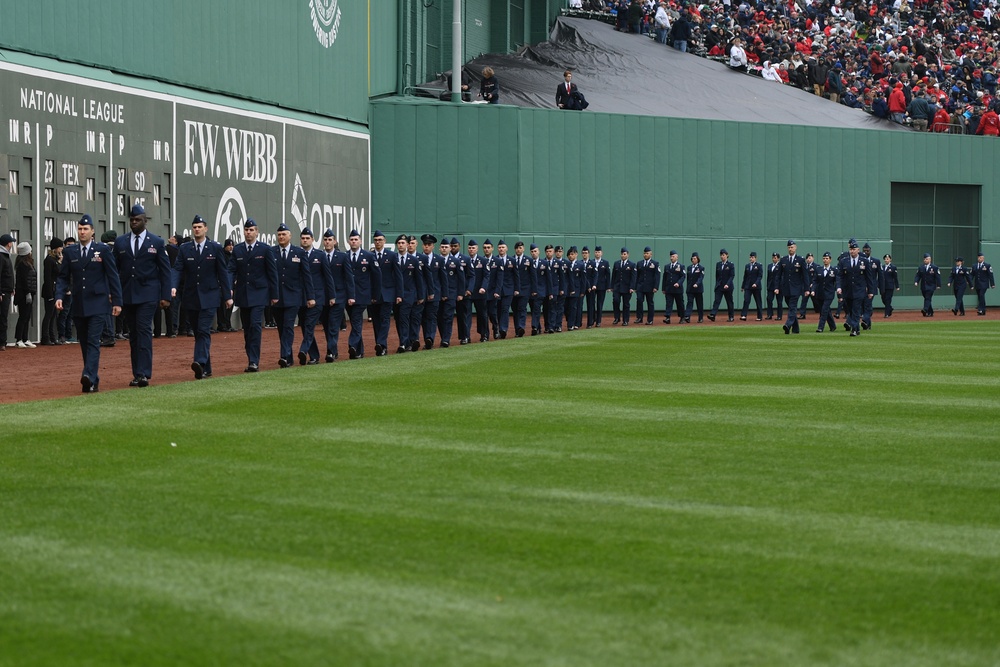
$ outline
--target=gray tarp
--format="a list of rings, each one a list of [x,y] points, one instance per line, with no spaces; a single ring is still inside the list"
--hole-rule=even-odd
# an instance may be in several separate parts
[[[555,92],[565,69],[573,70],[573,79],[590,104],[588,111],[570,113],[598,112],[863,129],[904,129],[897,125],[877,118],[859,109],[852,109],[817,97],[799,89],[730,70],[725,64],[680,52],[647,37],[618,32],[606,23],[579,18],[559,17],[547,42],[522,48],[517,54],[487,54],[468,63],[467,68],[476,80],[473,86],[475,95],[482,69],[488,65],[494,69],[501,87],[501,103],[534,108],[555,108]]]

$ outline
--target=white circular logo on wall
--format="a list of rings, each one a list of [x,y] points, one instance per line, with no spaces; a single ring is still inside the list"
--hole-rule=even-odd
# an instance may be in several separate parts
[[[244,241],[243,224],[247,218],[247,212],[241,194],[237,188],[229,187],[225,192],[220,200],[215,223],[215,234],[214,238],[218,243],[223,243],[225,239],[232,239],[236,245]]]
[[[314,30],[318,40],[325,49],[333,45],[337,38],[341,17],[341,11],[336,0],[310,0],[310,13]]]

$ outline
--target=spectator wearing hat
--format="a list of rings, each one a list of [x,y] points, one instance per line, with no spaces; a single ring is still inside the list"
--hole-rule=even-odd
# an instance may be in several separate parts
[[[110,246],[94,240],[94,226],[91,216],[85,214],[78,223],[77,233],[80,243],[64,247],[64,254],[56,287],[56,310],[64,309],[63,295],[72,294],[71,312],[77,332],[84,364],[81,379],[82,393],[95,393],[99,391],[99,379],[101,335],[107,315],[117,316],[121,312],[122,302],[121,286],[113,251]]]
[[[901,124],[905,123],[907,105],[905,93],[903,91],[903,84],[896,81],[888,99],[888,110],[892,121]],[[896,80],[890,80],[891,83]]]
[[[813,91],[815,95],[823,97],[824,95],[828,76],[831,70],[825,61],[814,58],[810,58],[807,67],[809,80],[813,87]]]
[[[831,332],[836,331],[837,326],[832,314],[832,306],[833,300],[836,296],[837,272],[831,265],[833,256],[828,252],[824,252],[822,259],[822,266],[817,268],[814,283],[814,293],[820,304],[820,314],[817,333],[822,333],[826,325]]]
[[[691,24],[688,20],[688,11],[682,10],[679,16],[674,22],[670,29],[670,35],[675,49],[686,53],[688,49],[688,42],[690,41],[692,32]]]
[[[685,282],[686,282],[687,302],[685,311],[684,322],[690,323],[691,315],[695,307],[697,308],[698,318],[698,323],[702,323],[704,314],[703,301],[704,284],[705,272],[704,268],[700,263],[700,256],[697,252],[691,254],[691,262],[687,268]]]
[[[914,285],[919,287],[924,299],[923,307],[921,311],[923,316],[928,317],[934,317],[932,299],[936,290],[941,288],[941,283],[940,270],[932,261],[932,257],[930,253],[925,253],[923,257],[923,263],[918,269],[914,279]]]
[[[221,245],[207,237],[207,223],[199,216],[195,216],[192,225],[193,239],[180,245],[177,262],[174,267],[171,296],[180,299],[182,308],[187,312],[187,320],[194,329],[194,350],[191,368],[196,379],[212,377],[211,344],[211,326],[221,299],[226,295],[231,295],[231,281]],[[231,296],[225,301],[232,302]]]
[[[614,324],[620,324],[628,327],[630,315],[631,295],[635,292],[636,284],[636,265],[629,260],[629,250],[625,247],[621,247],[620,261],[615,263],[612,273]]]
[[[264,309],[277,303],[277,273],[275,257],[269,245],[258,240],[259,231],[256,222],[250,217],[244,222],[244,241],[234,248],[229,268],[234,304],[238,308],[248,364],[244,371],[248,373],[258,372],[260,362]]]
[[[17,256],[14,263],[15,281],[15,290],[14,304],[18,309],[19,314],[15,328],[15,345],[19,348],[36,348],[35,344],[29,339],[29,330],[33,316],[35,300],[37,296],[37,276],[30,242],[21,242],[16,247]]]
[[[983,114],[978,123],[976,131],[976,135],[993,136],[1000,136],[1000,118],[994,109],[990,108]]]
[[[977,256],[977,260],[976,264],[972,269],[972,282],[977,294],[977,315],[984,316],[986,312],[987,305],[986,300],[986,293],[988,289],[995,288],[995,280],[993,270],[991,265],[985,261],[984,253],[980,251]]]
[[[783,301],[781,293],[780,268],[779,264],[780,260],[780,256],[776,251],[772,255],[772,264],[767,267],[767,283],[766,287],[767,291],[767,320],[773,320],[775,312],[774,307],[774,302],[777,302],[776,312],[778,320],[781,320],[783,316]]]
[[[8,330],[8,320],[15,292],[15,274],[10,254],[15,251],[15,240],[13,236],[5,233],[0,238],[0,351],[6,351]]]
[[[54,238],[50,241],[49,249],[43,262],[43,278],[41,292],[41,296],[44,306],[44,313],[40,335],[41,345],[57,345],[59,339],[58,330],[58,313],[55,308],[56,286],[62,255],[63,241],[58,238]]]
[[[876,288],[874,274],[866,258],[860,255],[858,243],[852,238],[849,242],[848,255],[839,261],[837,269],[837,294],[843,298],[846,317],[844,329],[850,331],[850,336],[855,337],[860,335],[863,304],[864,299],[869,295],[874,295]]]
[[[513,261],[518,275],[519,291],[512,301],[512,305],[515,321],[515,336],[519,338],[524,336],[527,328],[527,313],[531,298],[537,290],[534,280],[535,273],[530,256],[524,255],[524,244],[521,240],[514,244],[515,254]],[[585,255],[588,249],[584,248]]]
[[[641,324],[645,312],[647,318],[646,325],[652,325],[655,313],[654,304],[654,298],[660,284],[660,272],[659,263],[652,256],[652,250],[651,246],[645,246],[643,254],[643,259],[636,263],[636,298],[635,321]]]
[[[749,256],[749,260],[745,267],[741,287],[744,294],[744,299],[740,320],[746,322],[751,300],[752,297],[756,304],[756,321],[762,321],[762,305],[761,294],[763,275],[763,267],[757,260],[757,256],[756,252],[751,252]]]
[[[725,299],[727,306],[728,322],[734,321],[734,302],[733,297],[735,273],[735,265],[728,260],[728,253],[726,249],[720,249],[720,259],[715,268],[715,282],[713,306],[708,316],[711,321],[715,321],[721,301]]]
[[[654,17],[654,29],[656,37],[656,41],[662,44],[667,44],[667,36],[671,26],[668,14],[666,10],[667,3],[661,0],[658,4]]]
[[[489,291],[496,303],[497,319],[497,331],[499,339],[505,339],[509,330],[509,316],[511,304],[514,297],[520,293],[520,275],[511,258],[507,256],[508,246],[501,238],[497,245],[498,255],[491,259]]]
[[[884,318],[890,318],[893,312],[892,301],[895,292],[899,291],[900,287],[898,277],[898,269],[892,262],[891,254],[884,254],[881,275],[882,277],[880,294],[884,309]]]
[[[318,295],[324,295],[324,285],[314,285],[313,275],[304,250],[291,244],[291,231],[283,222],[277,229],[277,245],[272,248],[278,276],[277,289],[277,302],[273,307],[279,327],[279,342],[280,346],[278,364],[281,369],[293,366],[292,350],[294,341],[295,323],[303,307],[315,309]]]
[[[826,87],[830,100],[835,103],[839,102],[845,88],[842,73],[842,65],[838,60],[827,74]]]
[[[809,291],[810,283],[805,259],[796,253],[797,245],[792,239],[787,242],[788,254],[779,261],[780,287],[780,292],[785,298],[788,311],[786,321],[783,328],[785,334],[794,333],[799,333],[798,314],[798,303]]]
[[[304,255],[304,261],[308,267],[312,280],[316,305],[312,308],[304,304],[299,308],[298,320],[302,338],[297,355],[300,365],[317,365],[319,361],[319,348],[315,338],[316,327],[322,316],[333,303],[336,291],[331,266],[324,251],[314,245],[314,236],[311,228],[305,227],[300,232],[301,249]]]
[[[671,311],[675,307],[679,323],[684,320],[684,286],[686,275],[685,266],[678,261],[678,254],[676,250],[670,250],[670,260],[669,264],[664,265],[663,274],[662,290],[666,297],[666,303],[663,323],[671,324]]]
[[[161,308],[169,308],[171,299],[171,268],[163,239],[147,230],[147,218],[143,205],[135,204],[130,211],[129,221],[130,233],[116,238],[114,244],[114,252],[123,291],[123,316],[130,334],[129,338],[131,367],[133,378],[129,386],[138,387],[147,387],[152,376],[153,348],[153,319]],[[228,291],[220,295],[220,299],[230,297]]]
[[[963,257],[959,256],[955,258],[955,265],[952,269],[948,281],[947,286],[952,287],[955,298],[955,304],[952,310],[953,314],[957,316],[965,316],[964,299],[964,295],[967,289],[973,285],[973,283],[970,270],[964,266],[964,262]]]
[[[741,38],[734,38],[729,49],[729,58],[728,65],[731,69],[739,71],[746,71],[748,61],[746,52],[742,46]]]

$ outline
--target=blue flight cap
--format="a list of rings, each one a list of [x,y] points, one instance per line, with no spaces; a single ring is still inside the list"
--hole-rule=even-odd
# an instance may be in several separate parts
[[[484,241],[484,245],[492,245],[492,244],[489,238],[486,238]]]
[[[757,257],[757,253],[755,251],[751,251],[749,255],[749,257],[755,258]]]
[[[725,248],[721,248],[719,254],[722,255],[724,254],[727,255],[729,254]]]
[[[470,239],[467,245],[470,247],[473,246],[478,246],[477,241],[476,243],[475,239]]]
[[[352,229],[349,234],[349,237],[358,237],[360,236],[359,232],[355,229]]]
[[[505,241],[502,239],[501,239],[497,242],[497,246],[502,245],[506,245]],[[488,244],[488,239],[487,242]]]
[[[459,245],[459,242],[456,237],[452,237],[450,240],[450,245]]]
[[[277,229],[277,232],[282,232],[289,231],[290,233],[290,230],[285,223],[281,223]]]
[[[644,248],[644,252],[652,252],[652,248],[649,246],[645,246]]]
[[[596,251],[594,252],[601,251],[602,251],[602,246],[598,246],[600,245],[596,246],[595,246],[594,250]]]
[[[693,252],[691,256],[691,260],[692,259],[698,258],[700,262],[700,257],[698,253],[697,252]]]
[[[871,247],[870,244],[866,242],[862,247],[862,249],[869,249],[870,251]]]
[[[931,258],[931,254],[929,253],[924,253],[923,257],[924,259]]]
[[[204,219],[199,215],[195,215],[192,221],[192,225],[196,223],[205,223]]]
[[[582,249],[582,251],[589,252],[589,248],[586,246],[585,245]]]
[[[84,214],[80,220],[78,224],[81,225],[94,227],[93,222],[91,216],[88,214]]]
[[[857,249],[859,247],[858,246],[857,242],[853,239],[849,242],[849,248],[853,249]]]
[[[328,229],[324,231],[323,238],[336,238],[334,233],[332,229]]]
[[[306,227],[302,229],[300,233],[300,237],[308,235],[308,236],[312,237],[314,236],[312,230],[308,227]]]
[[[251,218],[249,218],[245,221],[244,225],[244,229],[247,229],[254,228],[257,226],[255,221]]]
[[[795,241],[791,239],[790,238],[787,242],[787,246],[789,247],[795,245],[796,245]]]
[[[822,256],[825,258],[832,258],[832,256],[830,252],[824,252]]]
[[[578,252],[576,246],[570,246],[568,253],[574,253]]]
[[[136,217],[145,215],[145,211],[143,206],[137,203],[132,206],[130,213],[130,217]]]
[[[963,257],[959,256],[957,256],[954,261],[957,262],[964,262],[964,261]]]
[[[373,234],[373,238],[378,237],[384,237],[383,231],[376,229]]]
[[[537,244],[532,243],[531,245],[530,243],[530,250],[537,250],[538,248]]]
[[[620,252],[623,253],[628,253],[628,251],[627,247],[622,247]]]
[[[672,255],[677,255],[679,254],[676,250],[672,249],[669,253],[672,257]]]

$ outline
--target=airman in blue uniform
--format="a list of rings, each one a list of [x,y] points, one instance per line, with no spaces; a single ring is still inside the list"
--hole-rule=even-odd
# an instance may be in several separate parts
[[[84,363],[81,379],[82,393],[95,393],[99,391],[99,373],[101,336],[109,311],[115,318],[122,310],[122,294],[119,276],[112,247],[94,240],[94,225],[90,215],[84,215],[79,222],[77,229],[79,242],[65,247],[63,259],[57,279],[55,308],[61,312],[67,294],[73,295],[70,310],[75,325]]]
[[[720,251],[720,260],[715,267],[715,284],[713,305],[708,317],[711,321],[715,321],[718,310],[723,297],[727,303],[728,322],[734,321],[734,302],[733,298],[735,274],[735,265],[728,260],[728,252],[723,247]]]
[[[846,320],[844,329],[849,331],[852,337],[859,336],[862,324],[862,316],[864,299],[869,295],[874,294],[877,288],[875,275],[867,259],[860,254],[857,242],[852,238],[849,242],[849,249],[848,256],[838,262],[836,290],[838,295],[843,297]]]
[[[487,264],[482,256],[478,254],[478,245],[474,238],[468,242],[468,261],[469,271],[466,277],[471,279],[467,284],[467,288],[471,293],[472,302],[475,307],[476,323],[476,330],[481,342],[489,341],[489,317],[487,295],[489,284],[489,272]],[[470,318],[469,326],[471,336],[471,308],[468,314]]]
[[[280,347],[278,364],[282,369],[293,365],[292,352],[296,319],[303,306],[313,310],[316,306],[316,293],[323,293],[324,285],[315,286],[313,282],[313,275],[305,253],[301,248],[291,245],[291,230],[283,223],[278,227],[277,234],[278,244],[272,248],[278,275],[277,302],[273,308],[278,325]]]
[[[441,340],[440,347],[445,348],[450,346],[453,328],[456,321],[458,322],[460,341],[465,339],[461,335],[464,331],[465,324],[464,315],[464,305],[460,311],[459,306],[465,303],[467,299],[466,271],[467,267],[465,257],[456,252],[459,246],[457,239],[453,237],[450,243],[446,240],[442,240],[441,247],[444,263],[444,271],[441,287],[441,304],[439,309],[438,324]]]
[[[816,293],[815,286],[816,274],[819,267],[814,261],[814,255],[808,252],[805,257],[808,282],[808,287],[807,291],[803,297],[799,308],[798,319],[806,319],[808,303],[810,297],[812,298],[814,309],[817,314],[821,309],[821,304]]]
[[[539,257],[539,247],[535,244],[531,244],[529,252],[534,276],[533,284],[535,290],[530,294],[532,318],[531,335],[535,336],[548,331],[550,304],[553,286],[551,277],[550,266],[547,259]],[[551,245],[546,247],[547,251],[551,249]],[[543,327],[543,313],[544,315],[544,330]]]
[[[652,250],[651,246],[645,246],[643,253],[643,260],[636,263],[636,301],[635,318],[637,323],[642,323],[645,313],[647,317],[646,325],[651,325],[655,314],[654,299],[660,284],[660,272],[659,263],[652,256]]]
[[[762,321],[762,307],[761,292],[763,276],[763,266],[757,260],[757,256],[756,252],[751,252],[749,256],[749,262],[745,265],[743,279],[741,284],[741,288],[744,293],[744,299],[740,320],[746,321],[750,305],[751,297],[756,302],[756,321]]]
[[[137,204],[131,208],[129,222],[131,234],[116,237],[114,245],[114,253],[123,292],[123,314],[129,333],[132,379],[130,386],[147,387],[152,376],[153,342],[153,319],[161,308],[169,308],[171,299],[171,269],[163,239],[146,230],[147,219],[143,205]]]
[[[689,323],[693,309],[696,307],[698,315],[698,323],[702,323],[704,318],[704,305],[703,300],[705,272],[704,268],[700,263],[700,255],[695,251],[691,256],[691,262],[687,268],[685,281],[686,285],[687,301],[684,318],[684,322]]]
[[[787,242],[788,250],[788,255],[781,259],[779,263],[780,294],[786,299],[788,314],[783,330],[786,335],[790,333],[799,333],[798,316],[798,302],[808,292],[810,285],[805,259],[801,256],[796,254],[796,244],[792,239]]]
[[[447,274],[445,266],[445,258],[434,252],[437,239],[434,235],[426,233],[420,237],[423,251],[419,258],[423,266],[423,274],[425,278],[425,285],[426,297],[421,315],[424,349],[432,349],[438,331],[438,319],[441,307],[443,286],[447,283]],[[419,333],[415,339],[419,342]]]
[[[963,258],[960,256],[955,258],[955,265],[952,269],[948,281],[947,286],[952,287],[956,300],[952,311],[954,315],[965,316],[964,301],[964,295],[967,288],[971,287],[973,283],[970,270],[965,267]]]
[[[663,322],[670,325],[672,307],[676,306],[676,311],[679,322],[683,322],[685,315],[684,299],[685,289],[686,269],[684,265],[678,262],[678,254],[676,250],[670,250],[670,263],[664,266],[662,290],[666,296],[665,316]]]
[[[925,253],[923,259],[923,263],[918,269],[914,279],[914,285],[919,287],[924,299],[923,307],[921,311],[923,316],[928,317],[933,317],[934,315],[932,299],[936,290],[941,288],[941,282],[940,269],[932,263],[932,257],[930,253]]]
[[[594,269],[593,288],[594,301],[593,308],[593,325],[596,329],[602,325],[604,303],[607,293],[611,287],[611,283],[610,278],[611,274],[609,262],[603,258],[603,251],[602,246],[595,246],[593,264]]]
[[[373,240],[381,278],[381,288],[378,303],[372,316],[373,324],[375,331],[375,356],[386,356],[388,352],[387,344],[391,320],[395,306],[403,301],[401,292],[403,279],[402,268],[399,262],[399,256],[393,251],[385,247],[385,236],[381,231],[375,230]]]
[[[832,314],[832,304],[837,295],[837,270],[831,266],[832,256],[830,252],[824,252],[822,259],[822,266],[816,270],[813,286],[816,297],[820,304],[820,314],[817,333],[822,333],[826,325],[832,333],[837,330],[837,326]]]
[[[375,307],[381,300],[381,273],[376,255],[362,248],[359,232],[353,228],[349,235],[349,257],[354,278],[355,292],[354,303],[348,302],[348,310],[351,326],[348,344],[349,359],[364,358],[363,326],[365,310],[370,307]]]
[[[401,298],[395,309],[396,328],[399,344],[396,353],[419,350],[419,328],[421,312],[417,308],[422,305],[426,296],[421,264],[416,255],[409,253],[409,236],[401,235],[396,240],[397,255],[402,277],[399,294]]]
[[[300,365],[317,365],[319,361],[319,351],[315,336],[316,326],[326,309],[332,305],[335,293],[333,275],[325,253],[313,244],[313,234],[311,229],[307,227],[301,230],[300,235],[301,249],[304,255],[304,260],[311,274],[313,286],[315,304],[312,308],[304,304],[299,308],[298,317],[302,338],[297,355]]]
[[[986,315],[986,290],[995,288],[995,280],[993,270],[990,264],[985,261],[984,253],[979,252],[977,256],[977,263],[972,269],[973,285],[977,294],[977,315],[983,316]]]
[[[518,276],[520,288],[512,303],[515,321],[515,336],[519,338],[524,336],[527,328],[527,313],[532,295],[536,292],[535,273],[530,256],[524,255],[524,245],[523,241],[516,241],[515,246],[515,255],[513,259]]]
[[[615,263],[612,272],[613,303],[614,319],[613,324],[620,324],[628,327],[630,315],[631,297],[636,287],[636,268],[634,263],[629,260],[629,252],[626,247],[622,247],[619,261]]]
[[[323,249],[324,259],[329,267],[334,287],[333,298],[328,300],[321,313],[321,321],[324,331],[327,351],[325,357],[326,363],[331,363],[338,358],[339,337],[345,314],[345,308],[355,303],[354,268],[347,253],[338,249],[336,235],[330,228],[323,233]],[[310,353],[315,359],[318,355],[318,345],[315,353],[311,348]]]
[[[883,258],[883,263],[881,269],[881,297],[884,307],[884,318],[890,318],[893,312],[892,301],[895,292],[899,291],[900,287],[898,277],[898,269],[892,262],[891,254],[885,254]]]
[[[552,316],[554,321],[550,328],[552,333],[561,332],[565,313],[566,297],[568,293],[568,263],[563,256],[563,248],[560,244],[554,248],[554,256],[550,261],[550,269],[555,289],[552,302]]]
[[[509,330],[509,316],[511,304],[514,297],[521,293],[520,274],[512,259],[507,256],[508,245],[501,239],[497,245],[498,255],[492,258],[489,274],[491,279],[488,291],[493,297],[496,304],[497,318],[497,331],[499,339],[505,339]]]
[[[772,264],[767,267],[767,297],[766,301],[767,305],[767,320],[774,320],[774,302],[777,301],[777,319],[781,320],[783,316],[783,300],[780,291],[781,287],[780,272],[780,256],[776,251],[772,255]]]
[[[201,216],[195,216],[192,225],[193,240],[180,245],[177,260],[173,268],[172,296],[180,299],[182,308],[186,310],[188,322],[194,326],[194,359],[191,366],[196,380],[212,376],[211,347],[211,325],[220,304],[224,300],[228,308],[233,302],[230,276],[222,245],[207,238],[207,226]]]
[[[578,254],[576,246],[571,246],[568,252],[567,267],[567,281],[566,312],[567,330],[572,331],[580,328],[582,313],[583,300],[586,288],[586,268],[585,263],[577,258]]]
[[[274,256],[269,245],[258,240],[258,228],[253,218],[248,218],[244,224],[244,233],[245,241],[235,246],[230,263],[231,280],[233,288],[233,300],[239,312],[248,364],[244,372],[250,373],[259,371],[264,309],[277,303],[277,273]]]

